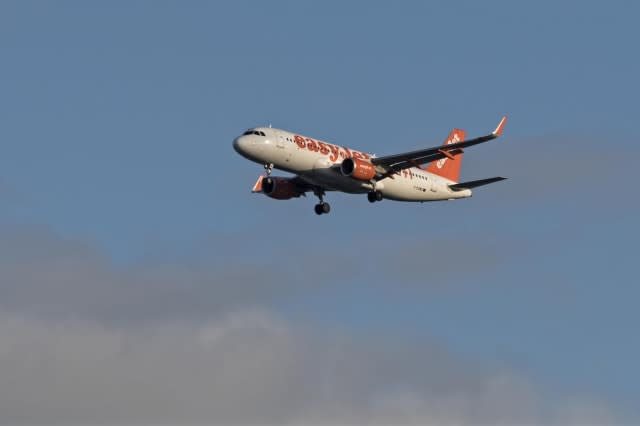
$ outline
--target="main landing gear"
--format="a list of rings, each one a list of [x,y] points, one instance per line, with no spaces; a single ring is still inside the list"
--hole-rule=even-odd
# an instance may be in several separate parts
[[[314,208],[316,214],[318,215],[327,214],[330,212],[331,208],[329,203],[324,202],[320,202],[320,203],[315,205]]]
[[[372,191],[367,194],[368,201],[371,203],[373,203],[377,201],[381,201],[383,200],[383,196],[381,192],[379,191]]]
[[[264,168],[266,172],[267,176],[270,176],[274,167],[274,164],[272,163],[268,163],[270,164],[264,164]]]
[[[323,200],[324,192],[322,189],[319,189],[314,191],[315,195],[319,197],[319,203],[314,206],[314,210],[317,215],[327,214],[329,213],[331,209],[330,204],[326,202]]]

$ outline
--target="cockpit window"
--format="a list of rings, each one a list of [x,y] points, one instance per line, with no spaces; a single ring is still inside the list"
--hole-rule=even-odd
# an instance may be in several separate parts
[[[261,136],[266,136],[266,135],[263,131],[259,131],[251,129],[249,129],[242,134],[245,135],[252,135],[250,134]]]

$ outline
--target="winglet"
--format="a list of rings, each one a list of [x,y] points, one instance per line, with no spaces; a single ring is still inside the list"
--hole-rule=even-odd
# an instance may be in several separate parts
[[[492,133],[494,136],[498,137],[502,135],[505,124],[506,124],[507,117],[505,114],[505,117],[504,115],[496,128]]]
[[[258,180],[257,180],[252,189],[252,193],[257,193],[262,192],[262,185],[264,177],[263,176],[259,176]]]

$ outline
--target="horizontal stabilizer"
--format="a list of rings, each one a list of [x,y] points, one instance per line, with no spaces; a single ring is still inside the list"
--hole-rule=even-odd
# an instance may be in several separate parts
[[[495,177],[465,182],[449,185],[452,190],[457,191],[468,189],[471,189],[489,184],[507,179],[503,177]]]

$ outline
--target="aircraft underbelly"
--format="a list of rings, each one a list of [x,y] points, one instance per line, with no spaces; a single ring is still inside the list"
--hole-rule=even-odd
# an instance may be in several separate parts
[[[340,191],[348,193],[365,193],[370,191],[368,183],[358,181],[343,175],[337,170],[333,169],[316,169],[314,170],[300,173],[301,177],[312,184],[322,187],[330,191]]]

